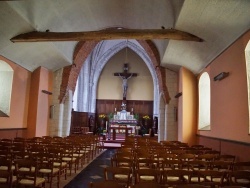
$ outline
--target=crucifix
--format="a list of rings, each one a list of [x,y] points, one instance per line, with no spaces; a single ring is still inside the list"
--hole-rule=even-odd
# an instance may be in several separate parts
[[[118,76],[122,79],[123,83],[122,82],[123,94],[123,100],[126,101],[126,97],[128,86],[128,79],[130,79],[132,77],[136,77],[137,75],[137,73],[128,73],[128,65],[129,64],[125,63],[123,68],[123,72],[121,73],[114,73],[114,76]]]

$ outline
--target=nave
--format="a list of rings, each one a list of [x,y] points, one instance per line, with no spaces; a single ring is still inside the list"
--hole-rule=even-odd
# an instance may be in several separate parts
[[[127,137],[120,147],[116,149],[104,148],[99,144],[100,140],[95,136],[86,135],[81,137],[75,136],[62,138],[58,137],[52,138],[36,138],[25,140],[20,138],[12,140],[4,139],[0,141],[1,147],[0,158],[0,175],[9,172],[10,177],[0,177],[0,187],[8,182],[6,181],[14,182],[7,188],[28,186],[27,180],[31,187],[70,188],[84,187],[89,188],[97,187],[102,188],[125,187],[123,188],[169,187],[190,186],[199,185],[207,187],[225,187],[239,185],[237,186],[250,187],[250,161],[238,161],[236,156],[232,154],[223,154],[216,150],[200,145],[194,145],[190,146],[186,143],[178,141],[164,141],[158,142],[156,137]],[[25,166],[21,166],[21,161],[34,162],[27,164],[31,167]],[[47,172],[50,170],[49,175],[49,180],[42,174]],[[111,186],[104,186],[108,182],[117,185]],[[33,181],[31,178],[31,172],[34,176]],[[40,185],[36,180],[42,180]],[[47,170],[45,171],[45,165]]]
[[[95,160],[65,187],[88,187],[93,188],[97,187],[102,188],[117,188],[121,187],[132,188],[162,187],[186,188],[191,187],[209,188],[219,187],[230,188],[250,187],[250,162],[240,162],[236,161],[236,156],[232,155],[222,154],[218,151],[206,147],[202,145],[194,145],[190,146],[186,143],[182,143],[178,141],[165,141],[158,143],[155,139],[149,138],[143,138],[134,140],[136,142],[127,140],[122,144],[121,148],[115,149],[108,149]]]
[[[97,182],[104,181],[104,168],[110,166],[111,166],[111,158],[114,154],[116,151],[116,149],[107,149],[105,150],[85,168],[68,183],[63,187],[66,188],[88,188],[91,181],[92,182]]]

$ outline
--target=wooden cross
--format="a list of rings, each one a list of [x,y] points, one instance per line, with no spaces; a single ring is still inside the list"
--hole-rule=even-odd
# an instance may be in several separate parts
[[[122,78],[123,82],[122,88],[123,86],[123,100],[126,100],[126,97],[128,86],[127,82],[129,78],[134,77],[138,76],[137,75],[137,73],[128,73],[128,64],[126,64],[128,63],[124,64],[123,70],[125,70],[121,73],[114,73],[114,76],[120,76],[118,77]]]

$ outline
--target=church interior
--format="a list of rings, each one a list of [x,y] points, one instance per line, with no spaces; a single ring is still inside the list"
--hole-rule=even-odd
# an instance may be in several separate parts
[[[236,185],[250,187],[250,140],[250,10],[250,0],[164,0],[160,1],[144,0],[117,1],[113,0],[100,1],[96,0],[24,1],[0,1],[0,162],[0,178],[5,178],[7,182],[0,182],[0,186],[15,187],[22,184],[24,176],[19,175],[19,170],[26,155],[30,155],[29,165],[34,158],[38,161],[56,159],[64,159],[65,167],[61,162],[57,172],[51,171],[46,179],[39,170],[33,176],[40,178],[40,182],[33,180],[34,187],[67,188],[79,186],[73,178],[82,173],[84,187],[136,187],[174,187],[178,184],[203,184],[211,187],[216,186],[220,187]],[[210,171],[220,171],[213,168],[212,162],[224,156],[232,156],[233,160],[227,170],[227,176],[223,173],[226,182],[220,183],[209,180],[194,182],[190,179],[173,182],[168,181],[166,166],[170,158],[180,162],[178,168],[184,171],[192,171],[183,168],[192,166],[188,159],[179,159],[185,154],[193,155],[192,161],[198,160],[207,162]],[[126,181],[110,180],[107,174],[120,168],[118,159],[121,153],[130,153],[131,160],[127,163],[133,162],[126,172]],[[160,173],[146,180],[140,177],[140,156],[151,159],[150,165],[145,167],[149,162],[142,162],[145,168]],[[248,164],[248,172],[244,171],[246,183],[236,184],[235,177],[241,163]],[[84,169],[94,169],[93,175],[84,175]],[[217,155],[210,159],[200,159],[204,154]],[[90,168],[91,161],[96,161],[95,166]],[[207,176],[197,172],[198,176]],[[186,176],[194,176],[193,172]],[[174,153],[178,149],[179,153]]]

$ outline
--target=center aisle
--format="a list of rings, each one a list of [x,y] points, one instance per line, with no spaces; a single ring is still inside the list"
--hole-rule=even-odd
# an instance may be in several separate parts
[[[111,164],[110,160],[113,155],[116,151],[116,149],[108,149],[104,152],[94,160],[84,169],[73,179],[63,188],[87,188],[89,187],[89,183],[92,182],[102,181],[104,180],[103,175],[104,177],[104,168],[108,166],[111,166]]]

